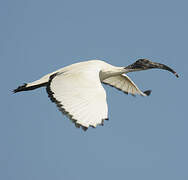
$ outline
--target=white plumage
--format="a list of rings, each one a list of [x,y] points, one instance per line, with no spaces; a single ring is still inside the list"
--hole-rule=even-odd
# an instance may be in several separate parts
[[[123,74],[134,70],[129,68],[121,67],[116,67],[109,64],[103,61],[97,60],[92,60],[78,63],[65,67],[54,72],[46,75],[40,79],[36,81],[20,86],[13,91],[16,92],[30,90],[43,86],[46,86],[47,92],[51,100],[56,103],[60,110],[65,114],[75,123],[76,127],[81,127],[85,130],[90,126],[95,127],[98,125],[103,125],[103,121],[108,118],[108,110],[106,98],[106,93],[102,85],[102,83],[112,86],[126,93],[129,93],[133,95],[138,94],[143,96],[147,96],[151,93],[147,90],[145,93],[140,90],[128,76]]]

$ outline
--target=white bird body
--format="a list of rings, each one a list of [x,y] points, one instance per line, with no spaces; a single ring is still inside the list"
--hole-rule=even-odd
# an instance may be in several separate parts
[[[37,85],[37,84],[46,82],[48,81],[50,76],[56,73],[70,73],[68,74],[75,73],[73,74],[80,73],[84,74],[83,73],[87,76],[92,75],[91,71],[92,72],[94,72],[99,73],[101,70],[100,77],[101,81],[107,78],[112,76],[117,75],[124,73],[126,73],[126,71],[124,67],[119,67],[113,66],[101,60],[88,60],[90,61],[85,61],[73,64],[67,66],[57,70],[44,76],[38,80],[30,83],[29,82],[27,86]]]
[[[62,68],[58,70],[44,76],[40,79],[36,81],[21,86],[13,91],[16,92],[35,89],[42,86],[46,86],[47,92],[51,100],[56,103],[60,111],[67,115],[75,124],[78,127],[82,126],[85,131],[89,126],[95,127],[100,124],[104,125],[103,124],[103,120],[108,119],[108,109],[106,99],[106,93],[101,83],[107,84],[116,88],[126,93],[130,93],[133,95],[138,94],[143,96],[147,96],[148,94],[141,91],[134,83],[125,73],[132,71],[123,67],[119,67],[113,66],[103,61],[99,60],[91,60],[73,64]]]

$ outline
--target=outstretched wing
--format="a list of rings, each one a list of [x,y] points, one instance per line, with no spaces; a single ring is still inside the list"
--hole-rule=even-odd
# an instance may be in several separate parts
[[[60,111],[67,115],[75,124],[77,128],[81,126],[85,131],[90,126],[95,127],[100,124],[103,125],[103,120],[107,119],[108,109],[106,99],[106,93],[100,81],[99,76],[99,72],[89,71],[79,72],[74,72],[68,73],[68,72],[57,74],[51,75],[49,83],[47,86],[47,91],[51,100],[56,103]]]
[[[146,96],[150,95],[151,91],[150,90],[143,92],[138,88],[135,84],[127,75],[123,74],[122,75],[114,76],[106,79],[102,81],[103,83],[111,86],[117,88],[117,89],[122,91],[126,93],[127,94],[129,93],[133,95],[140,94],[138,95]]]

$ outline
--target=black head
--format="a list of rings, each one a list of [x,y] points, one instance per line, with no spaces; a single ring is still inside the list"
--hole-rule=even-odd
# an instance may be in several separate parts
[[[177,76],[175,77],[179,77],[177,73],[174,70],[167,66],[166,65],[154,62],[151,61],[147,59],[138,59],[136,62],[130,65],[125,68],[126,69],[130,72],[134,71],[138,71],[150,69],[155,68],[167,70],[171,72]]]
[[[138,59],[136,62],[129,66],[132,66],[130,67],[136,70],[143,70],[153,68],[151,65],[152,65],[152,62],[147,59]]]

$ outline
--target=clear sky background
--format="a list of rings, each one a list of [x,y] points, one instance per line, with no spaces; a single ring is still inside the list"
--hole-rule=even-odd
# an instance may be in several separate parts
[[[51,1],[47,0],[1,0],[0,5],[0,68],[1,86],[0,101],[1,107],[0,130],[0,179],[5,180],[91,180],[101,179],[156,180],[188,180],[188,175],[188,120],[187,116],[188,68],[188,22],[187,1],[144,0],[140,1],[84,0],[55,0]],[[34,91],[12,94],[11,90],[24,83],[33,81],[48,73],[67,65],[77,62],[92,59],[101,59],[111,64],[119,66],[127,66],[139,58],[148,58],[154,61],[163,63],[175,69],[180,75],[179,79],[167,71],[157,70],[151,70],[128,74],[141,90],[152,89],[152,94],[148,97],[133,97],[110,87],[106,87],[109,110],[109,121],[106,121],[103,127],[91,128],[86,132],[76,128],[68,119],[59,112],[55,105],[48,98],[44,87]]]

